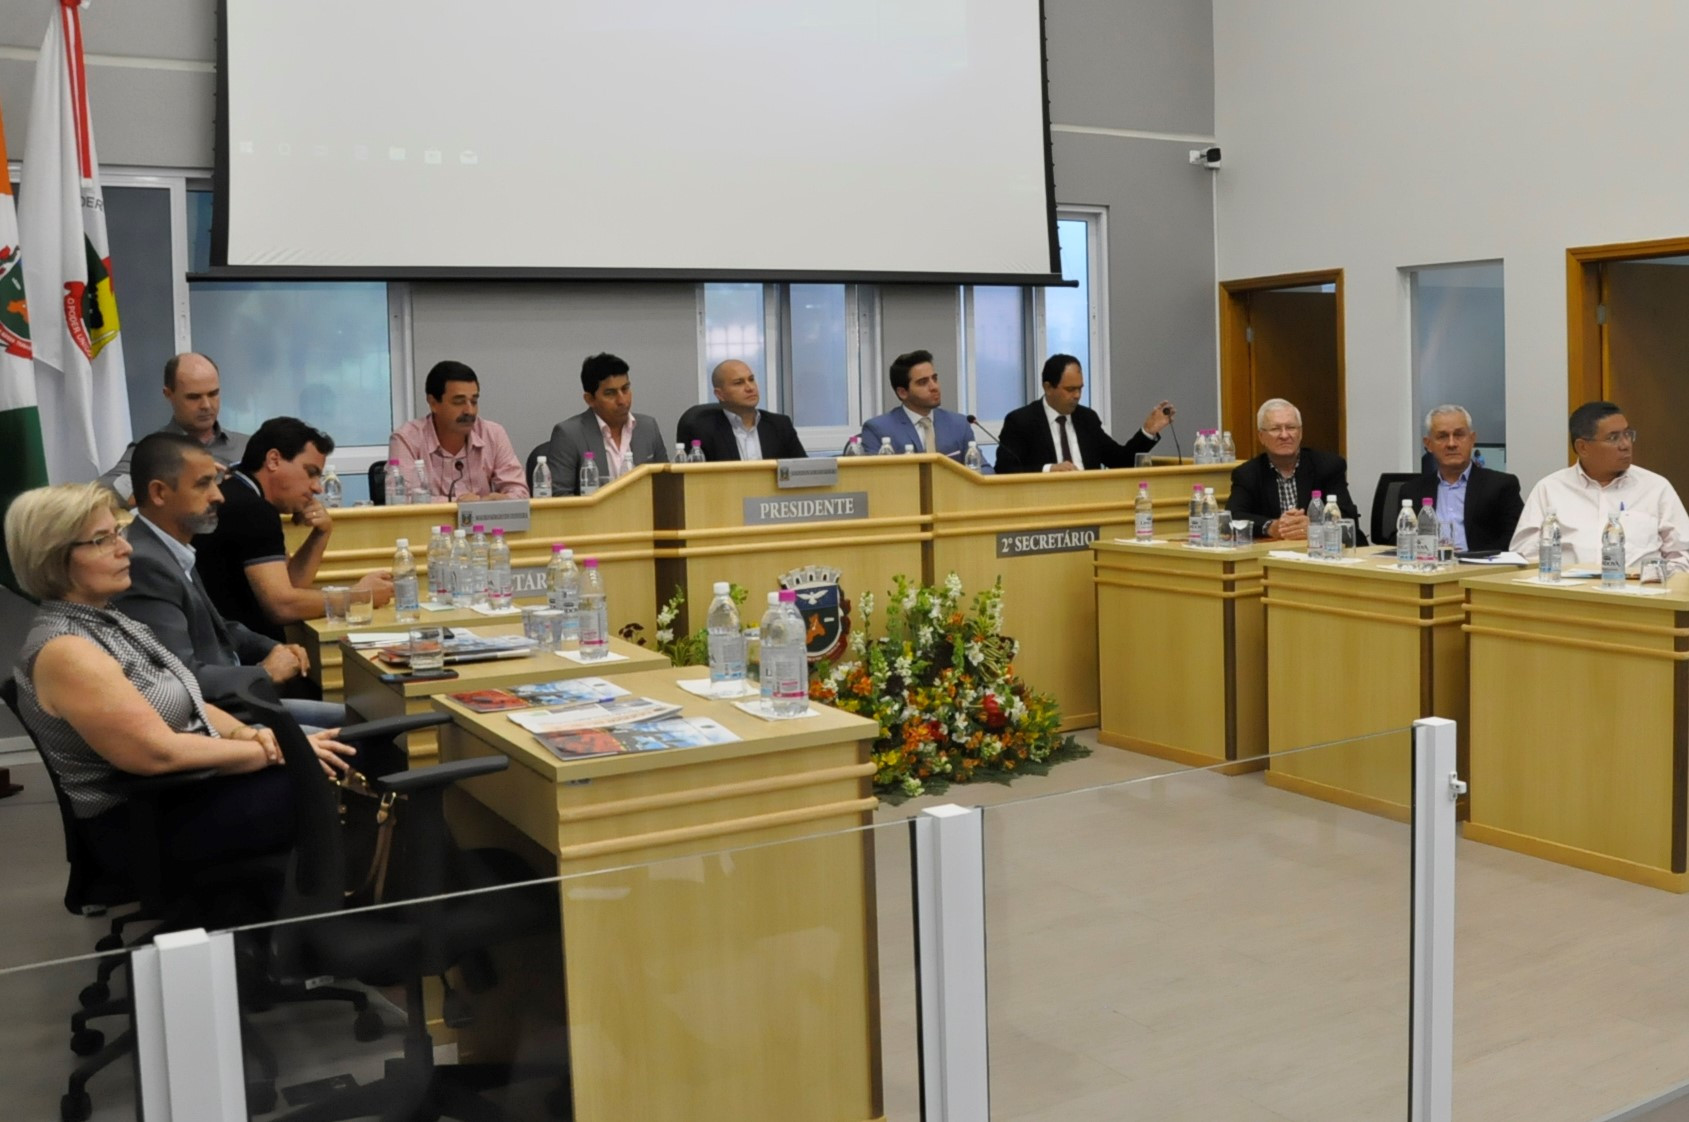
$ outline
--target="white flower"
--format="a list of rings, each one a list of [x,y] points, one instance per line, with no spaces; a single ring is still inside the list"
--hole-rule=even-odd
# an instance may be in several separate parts
[[[944,582],[944,587],[951,597],[957,597],[961,595],[963,590],[962,582],[958,574],[952,571],[947,576]]]
[[[980,664],[983,658],[983,647],[977,639],[969,642],[965,648],[965,658],[968,663],[976,666]]]
[[[860,598],[859,602],[861,606],[861,610],[865,618],[871,615],[874,609],[875,601],[874,596],[872,592],[864,592]]]
[[[674,621],[677,614],[677,608],[672,605],[666,605],[657,613],[657,621],[660,626],[666,626]]]
[[[671,629],[659,628],[656,633],[657,640],[661,643],[671,643],[674,639],[674,631]]]
[[[934,633],[932,629],[927,627],[922,627],[917,632],[917,643],[919,647],[925,648],[931,645],[934,637]]]
[[[911,797],[919,796],[924,793],[924,787],[920,778],[906,775],[902,781],[902,789],[905,795]]]

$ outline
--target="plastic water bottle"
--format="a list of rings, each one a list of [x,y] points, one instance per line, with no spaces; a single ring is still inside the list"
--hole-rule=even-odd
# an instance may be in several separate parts
[[[400,466],[400,461],[396,459],[389,459],[384,480],[384,505],[389,506],[404,505],[408,500],[407,490]]]
[[[675,441],[673,463],[684,463],[689,462],[684,442],[680,441]]]
[[[392,570],[394,592],[393,597],[396,622],[402,624],[418,623],[421,618],[417,567],[406,538],[397,538]]]
[[[1232,435],[1228,430],[1221,434],[1218,462],[1226,463],[1235,462],[1236,458],[1235,444]]]
[[[731,595],[729,582],[715,582],[713,588],[714,596],[709,606],[707,619],[709,667],[712,690],[717,697],[731,698],[740,695],[746,676],[746,647],[739,614]]]
[[[1308,522],[1307,535],[1307,546],[1308,556],[1312,559],[1322,559],[1324,555],[1324,543],[1323,532],[1325,504],[1322,497],[1322,491],[1312,491],[1306,513]]]
[[[533,498],[550,498],[553,494],[553,479],[546,455],[537,455],[533,476],[533,485],[531,493]]]
[[[600,487],[600,476],[594,453],[589,450],[583,453],[578,476],[579,494],[584,496],[594,494]]]
[[[964,466],[974,471],[983,473],[985,465],[983,456],[978,447],[977,442],[969,440],[964,456]]]
[[[1325,559],[1335,561],[1343,559],[1343,539],[1341,522],[1343,515],[1338,499],[1334,496],[1325,505],[1323,530]]]
[[[451,526],[434,526],[431,531],[427,555],[427,567],[430,586],[430,602],[436,605],[450,605],[452,601],[451,562]]]
[[[691,448],[687,458],[687,462],[698,463],[703,463],[707,461],[699,439],[694,439],[691,443]]]
[[[807,711],[808,675],[803,620],[796,607],[796,592],[789,589],[778,592],[778,605],[765,616],[761,631],[762,676],[770,682],[772,713],[777,716],[797,716]]]
[[[1154,522],[1153,503],[1151,499],[1148,482],[1140,482],[1134,505],[1135,513],[1135,540],[1141,543],[1147,543],[1153,540],[1154,530]]]
[[[1622,589],[1625,581],[1626,558],[1625,535],[1622,523],[1623,503],[1618,511],[1609,515],[1601,536],[1601,587],[1605,589]]]
[[[762,638],[768,634],[772,615],[778,612],[780,605],[778,590],[767,593],[767,606],[757,631],[760,698],[762,707],[768,712],[773,713],[773,678],[764,661],[766,652],[762,645]]]
[[[467,578],[468,587],[472,597],[471,607],[488,607],[489,548],[484,524],[473,524],[469,542],[469,568]]]
[[[561,650],[579,649],[579,614],[580,576],[571,550],[559,543],[552,546],[552,559],[547,568],[547,593],[548,607],[563,613],[563,641]]]
[[[1219,535],[1219,517],[1217,501],[1212,487],[1203,487],[1201,506],[1201,545],[1206,548],[1218,548],[1220,544]]]
[[[1188,511],[1187,546],[1192,547],[1200,546],[1202,542],[1202,515],[1203,489],[1201,485],[1194,485]]]
[[[1543,582],[1556,583],[1561,579],[1562,567],[1562,536],[1560,523],[1554,511],[1550,509],[1546,513],[1539,535],[1538,579]]]
[[[582,563],[577,615],[579,622],[579,646],[582,658],[588,660],[601,660],[610,653],[607,596],[596,558],[585,558]]]
[[[860,435],[853,435],[849,440],[842,451],[841,455],[846,457],[853,456],[861,456],[866,455],[866,451],[862,446]]]
[[[908,455],[912,455],[916,454],[916,446],[912,443],[905,443],[903,450],[903,454]]]
[[[1423,500],[1417,519],[1415,535],[1415,567],[1422,571],[1434,571],[1436,567],[1439,526],[1432,499],[1428,497]]]
[[[1410,570],[1415,567],[1415,536],[1417,529],[1417,521],[1413,512],[1411,499],[1402,499],[1401,509],[1396,521],[1396,564],[1399,569]]]
[[[882,456],[889,456],[895,454],[895,450],[889,438],[881,439],[876,454]]]
[[[471,607],[473,600],[470,573],[470,547],[466,531],[459,527],[453,531],[449,561],[451,589],[451,602],[455,607],[464,608]]]
[[[428,481],[425,460],[416,458],[414,465],[416,485],[411,494],[411,502],[419,504],[430,503],[433,499],[433,493]]]
[[[333,464],[329,463],[325,469],[322,480],[322,503],[326,508],[335,509],[342,507],[344,496],[343,485]]]
[[[489,582],[489,605],[496,610],[508,610],[513,605],[513,579],[510,547],[505,539],[503,528],[494,528],[488,548]]]

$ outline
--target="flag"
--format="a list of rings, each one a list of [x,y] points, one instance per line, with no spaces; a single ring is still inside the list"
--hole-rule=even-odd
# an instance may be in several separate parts
[[[58,0],[37,63],[22,171],[22,197],[19,213],[25,284],[32,297],[30,323],[35,365],[35,392],[49,478],[56,483],[92,480],[118,461],[131,436],[117,306],[112,283],[103,201],[89,113],[78,0]]]
[[[0,113],[0,447],[7,450],[0,458],[0,515],[16,495],[47,482],[35,388],[35,381],[16,212],[10,184],[3,117]],[[16,588],[8,560],[0,560],[0,581]]]

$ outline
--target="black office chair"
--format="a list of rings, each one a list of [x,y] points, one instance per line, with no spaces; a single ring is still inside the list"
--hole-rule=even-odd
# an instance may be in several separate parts
[[[371,503],[376,506],[386,506],[385,489],[385,483],[387,464],[387,460],[379,460],[372,463],[367,470],[367,474]]]
[[[1396,472],[1381,474],[1372,500],[1371,513],[1371,541],[1378,546],[1393,546],[1396,541],[1396,520],[1400,507],[1402,487],[1406,484],[1422,477],[1419,472]]]
[[[676,430],[676,440],[684,445],[689,452],[693,439],[702,439],[702,418],[711,413],[721,412],[722,405],[718,402],[707,402],[692,406],[685,410],[677,422]]]
[[[503,770],[510,764],[504,756],[454,761],[373,780],[377,789],[406,799],[389,864],[387,900],[418,900],[416,904],[344,912],[349,878],[338,805],[307,740],[283,709],[253,697],[246,703],[264,715],[280,741],[293,792],[298,838],[283,905],[286,918],[320,917],[307,922],[283,924],[267,932],[270,960],[281,977],[301,978],[324,974],[356,978],[370,986],[403,986],[407,1019],[403,1060],[390,1061],[384,1077],[304,1106],[284,1116],[283,1122],[328,1122],[379,1114],[382,1118],[445,1117],[473,1120],[504,1117],[498,1108],[475,1092],[511,1081],[511,1066],[496,1064],[435,1065],[424,1005],[423,977],[444,974],[455,965],[477,965],[464,976],[491,974],[481,959],[487,946],[558,928],[557,888],[549,883],[441,899],[442,894],[532,880],[535,876],[515,854],[497,850],[455,851],[443,818],[443,790],[459,780]],[[462,1017],[462,999],[447,990],[447,1023]],[[553,1092],[554,1110],[567,1107],[564,1094]]]

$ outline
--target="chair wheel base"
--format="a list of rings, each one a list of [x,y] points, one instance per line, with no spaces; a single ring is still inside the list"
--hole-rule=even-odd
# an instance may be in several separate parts
[[[60,1111],[61,1122],[87,1122],[92,1113],[91,1098],[86,1092],[71,1092],[61,1096]]]
[[[104,1045],[105,1039],[103,1032],[93,1029],[83,1029],[72,1034],[70,1042],[70,1048],[75,1055],[83,1057],[91,1056],[99,1052]]]
[[[89,1009],[108,1001],[110,997],[110,987],[102,982],[95,982],[84,987],[78,994],[78,1001],[83,1009]]]
[[[379,1014],[375,1009],[365,1008],[359,1012],[355,1018],[353,1028],[354,1038],[360,1042],[370,1042],[380,1039],[384,1033],[385,1027]]]

